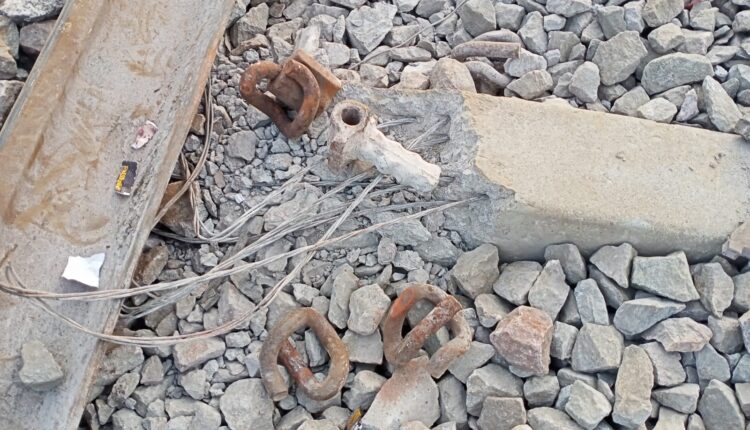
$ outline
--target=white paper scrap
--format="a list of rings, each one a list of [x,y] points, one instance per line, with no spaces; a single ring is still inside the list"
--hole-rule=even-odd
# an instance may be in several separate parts
[[[69,256],[65,269],[62,275],[63,278],[81,283],[94,288],[99,288],[100,270],[105,259],[105,253],[98,253],[89,257]]]

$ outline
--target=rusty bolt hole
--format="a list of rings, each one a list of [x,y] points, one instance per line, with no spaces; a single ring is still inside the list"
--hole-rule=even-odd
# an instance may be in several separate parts
[[[351,126],[355,126],[361,123],[363,119],[363,113],[361,109],[354,106],[343,108],[341,114],[341,118],[344,123]]]

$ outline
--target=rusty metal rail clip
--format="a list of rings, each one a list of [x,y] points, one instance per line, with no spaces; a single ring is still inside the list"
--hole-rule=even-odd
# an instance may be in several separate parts
[[[244,99],[270,117],[284,135],[290,138],[298,137],[305,132],[317,115],[324,111],[327,106],[341,87],[341,81],[303,50],[296,50],[289,58],[280,65],[269,61],[263,61],[250,65],[240,78],[240,93]],[[274,97],[273,98],[257,87],[263,80],[268,80],[267,89]],[[296,116],[291,120],[287,114],[287,110],[296,110]]]
[[[347,348],[327,319],[311,308],[301,308],[286,314],[270,331],[262,347],[260,355],[260,371],[262,380],[266,389],[274,401],[279,401],[288,395],[287,385],[277,366],[278,361],[286,368],[293,379],[309,398],[316,400],[325,400],[334,396],[342,389],[349,371],[349,358]],[[330,357],[330,364],[329,373],[323,381],[318,381],[313,374],[292,342],[288,338],[296,331],[304,327],[309,327],[315,334]]]
[[[462,314],[458,313],[462,308],[459,302],[453,297],[436,287],[428,284],[413,284],[405,289],[392,305],[383,324],[384,353],[388,362],[395,366],[400,367],[417,357],[421,348],[428,338],[447,324],[454,337],[436,351],[430,359],[427,369],[432,377],[437,378],[441,376],[453,361],[468,350],[471,343],[472,333],[468,324]],[[406,336],[402,338],[402,326],[409,310],[420,300],[428,300],[435,305],[428,315],[419,322]]]

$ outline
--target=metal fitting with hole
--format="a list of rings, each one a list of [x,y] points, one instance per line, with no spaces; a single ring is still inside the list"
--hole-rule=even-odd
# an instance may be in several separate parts
[[[460,304],[456,299],[437,287],[427,284],[412,284],[404,290],[401,294],[393,303],[383,324],[383,337],[385,358],[394,366],[400,367],[418,356],[422,347],[429,337],[447,324],[453,338],[437,350],[430,358],[427,369],[434,378],[441,377],[453,361],[465,353],[471,345],[472,332],[466,320],[459,312],[462,308]],[[435,305],[428,315],[419,322],[406,336],[402,338],[402,326],[409,311],[419,300],[427,300]]]
[[[287,370],[300,389],[310,398],[316,400],[325,400],[334,396],[342,389],[349,371],[349,357],[347,348],[327,319],[312,308],[300,308],[292,311],[284,316],[270,331],[262,346],[260,354],[260,373],[264,386],[274,401],[279,401],[288,395],[287,385],[276,363],[280,362]],[[289,338],[296,330],[308,327],[313,331],[331,359],[328,375],[321,381],[317,380]]]
[[[419,192],[430,192],[437,186],[440,176],[441,168],[424,160],[420,155],[404,148],[400,143],[386,137],[377,127],[376,118],[363,103],[352,100],[344,100],[335,105],[331,114],[331,126],[328,137],[330,150],[328,165],[331,170],[338,173],[351,173],[363,170],[373,166],[381,173],[393,176],[399,184],[407,185]]]
[[[323,112],[341,87],[341,81],[303,50],[296,50],[289,58],[280,65],[269,61],[263,61],[250,65],[242,75],[240,82],[240,93],[244,99],[270,117],[284,135],[290,138],[298,137],[304,133],[316,117]],[[296,116],[291,120],[286,110],[296,110]],[[267,94],[258,86],[267,80]]]

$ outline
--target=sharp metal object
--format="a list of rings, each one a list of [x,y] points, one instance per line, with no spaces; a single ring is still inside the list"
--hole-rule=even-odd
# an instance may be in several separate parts
[[[338,393],[344,385],[349,369],[349,357],[346,347],[326,318],[311,308],[301,308],[293,311],[286,315],[269,333],[262,347],[260,357],[260,371],[264,385],[274,401],[279,401],[288,395],[287,385],[277,366],[278,361],[282,363],[301,389],[311,398],[317,400],[329,399]],[[307,366],[292,342],[288,339],[295,331],[308,326],[315,334],[330,357],[330,366],[328,376],[322,381],[318,381],[311,370]]]
[[[304,133],[318,114],[322,113],[341,87],[340,80],[308,54],[301,50],[297,50],[281,65],[268,61],[262,61],[249,66],[242,76],[240,83],[240,93],[246,100],[271,118],[284,135],[291,138],[298,137]],[[269,95],[258,86],[267,80],[267,90],[273,97]],[[287,110],[297,111],[293,120],[287,114]]]
[[[438,378],[445,372],[450,364],[469,349],[472,335],[468,324],[463,316],[458,313],[462,308],[459,302],[453,297],[436,287],[428,284],[413,284],[403,291],[399,297],[393,303],[383,324],[384,353],[387,360],[396,367],[400,367],[417,357],[422,346],[430,336],[436,333],[439,329],[447,324],[454,337],[434,353],[428,364],[428,370],[433,377]],[[409,310],[420,300],[428,300],[434,304],[435,308],[408,333],[406,337],[402,337],[402,326]]]

